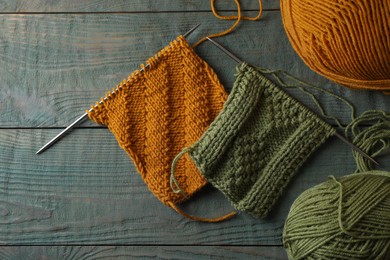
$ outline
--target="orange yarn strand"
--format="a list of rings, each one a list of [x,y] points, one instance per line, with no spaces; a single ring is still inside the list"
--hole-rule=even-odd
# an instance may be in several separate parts
[[[211,0],[211,5],[212,11],[215,16],[220,19],[227,20],[235,20],[239,18],[239,16],[223,16],[219,14],[218,13],[215,8],[215,0]],[[257,16],[255,17],[241,16],[241,20],[248,20],[252,21],[259,20],[261,17],[263,12],[263,8],[262,1],[260,0],[258,0],[259,6],[259,12]],[[241,10],[239,2],[238,4],[236,0],[236,6],[237,4],[240,11],[240,8]]]
[[[211,0],[211,8],[214,15],[216,17],[223,20],[236,20],[232,26],[226,30],[218,33],[212,34],[199,40],[199,41],[195,43],[192,47],[195,47],[207,40],[207,37],[210,38],[214,38],[222,36],[229,34],[237,27],[241,20],[248,20],[252,21],[259,20],[261,17],[263,12],[263,8],[262,1],[258,0],[259,6],[259,12],[257,16],[256,17],[252,17],[242,16],[241,13],[241,7],[239,1],[240,0],[234,0],[235,3],[237,7],[237,15],[229,16],[225,16],[218,14],[218,13],[215,8],[215,0]]]
[[[174,176],[176,170],[176,166],[180,158],[191,150],[191,148],[187,147],[186,147],[179,153],[175,157],[172,162],[170,180],[170,186],[172,191],[177,194],[182,194],[182,196],[186,198],[188,197],[185,192],[181,189],[180,185]],[[186,213],[179,208],[173,203],[169,202],[169,206],[173,208],[176,212],[189,219],[197,221],[206,222],[212,222],[210,223],[220,222],[228,219],[236,215],[238,213],[236,212],[232,212],[223,216],[215,218],[205,218],[193,216]]]
[[[192,220],[211,223],[221,222],[225,220],[229,219],[233,217],[238,213],[236,212],[232,212],[220,217],[214,218],[205,218],[193,216],[188,214],[181,210],[181,209],[171,202],[169,204],[170,208],[171,207],[178,213],[187,218]]]

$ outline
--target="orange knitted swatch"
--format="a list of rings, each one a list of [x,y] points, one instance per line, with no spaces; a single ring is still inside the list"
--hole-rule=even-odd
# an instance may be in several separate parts
[[[186,199],[183,195],[174,193],[170,187],[170,167],[175,156],[185,147],[191,146],[203,134],[222,108],[227,98],[227,94],[213,70],[195,53],[182,36],[179,37],[147,61],[149,67],[141,66],[145,71],[135,71],[125,80],[117,86],[118,90],[114,93],[107,94],[106,99],[93,108],[92,112],[88,112],[89,117],[97,123],[106,125],[115,136],[119,144],[128,154],[132,159],[143,179],[155,196],[166,205],[176,204]],[[188,157],[178,163],[175,176],[184,193],[189,197],[207,183],[197,168]]]

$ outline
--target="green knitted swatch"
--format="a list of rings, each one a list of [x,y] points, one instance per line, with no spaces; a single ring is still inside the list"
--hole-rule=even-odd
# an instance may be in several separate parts
[[[335,133],[335,129],[326,123],[308,109],[288,95],[254,68],[244,63],[237,67],[236,80],[233,88],[221,112],[203,135],[193,146],[188,149],[188,153],[206,179],[215,187],[222,191],[237,210],[248,212],[257,217],[265,217],[282,193],[287,184],[300,167],[315,150],[331,136]]]

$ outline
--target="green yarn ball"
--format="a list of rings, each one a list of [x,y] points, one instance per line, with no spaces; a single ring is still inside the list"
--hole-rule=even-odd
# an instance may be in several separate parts
[[[370,171],[362,173],[353,174],[337,179],[332,176],[325,182],[309,189],[302,193],[293,204],[286,221],[283,234],[283,244],[287,251],[289,259],[390,259],[390,172],[380,171]]]

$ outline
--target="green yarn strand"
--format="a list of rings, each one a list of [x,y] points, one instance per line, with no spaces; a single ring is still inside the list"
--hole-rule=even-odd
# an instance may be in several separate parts
[[[272,70],[264,68],[256,68],[263,73],[271,77],[281,86],[285,88],[293,88],[298,89],[311,98],[313,102],[316,106],[321,116],[336,123],[340,129],[345,130],[345,136],[361,149],[372,157],[377,157],[385,152],[390,146],[390,114],[384,111],[376,110],[369,110],[356,117],[355,107],[346,99],[327,90],[299,79],[284,71],[278,70]],[[350,111],[351,121],[345,128],[338,118],[328,115],[315,95],[310,91],[312,90],[324,93],[340,101],[348,107]],[[353,150],[352,152],[357,164],[357,168],[356,172],[365,172],[374,169],[375,165],[360,154]]]
[[[383,153],[390,148],[390,114],[384,111],[374,110],[370,110],[363,113],[352,121],[345,129],[345,135],[356,145],[372,157],[376,157]],[[358,153],[354,151],[352,152],[357,164],[357,172],[365,172],[373,169],[374,165],[369,161]]]
[[[335,122],[338,127],[342,129],[345,128],[339,119],[333,116],[327,114],[315,94],[314,94],[309,90],[315,90],[315,91],[324,93],[340,101],[348,107],[350,111],[351,120],[354,120],[356,111],[354,106],[346,99],[331,92],[325,89],[304,81],[290,74],[285,71],[279,70],[272,70],[265,68],[256,68],[264,74],[269,76],[282,87],[285,88],[297,89],[311,98],[313,102],[316,106],[319,112],[322,117]]]

